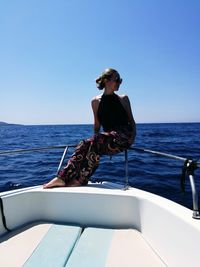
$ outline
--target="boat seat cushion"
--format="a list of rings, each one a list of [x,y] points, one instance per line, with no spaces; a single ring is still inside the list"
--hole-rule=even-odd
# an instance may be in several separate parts
[[[82,234],[73,251],[65,267],[104,267],[118,267],[147,266],[152,266],[157,267],[166,266],[162,261],[142,237],[141,233],[136,230],[132,229],[122,229],[118,230],[114,229],[90,228],[86,228]]]
[[[64,266],[68,259],[71,253],[78,238],[80,237],[82,229],[76,226],[63,225],[59,225],[53,224],[49,230],[43,238],[32,254],[24,264],[23,267],[57,267]]]

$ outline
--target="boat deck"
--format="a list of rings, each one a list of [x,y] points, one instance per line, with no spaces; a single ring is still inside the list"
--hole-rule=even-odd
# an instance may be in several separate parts
[[[29,267],[51,267],[49,266],[56,267],[64,266],[71,267],[109,267],[150,266],[157,267],[166,266],[158,255],[154,251],[146,241],[141,233],[134,229],[114,229],[90,227],[83,228],[79,226],[66,225],[62,224],[38,223],[40,224],[32,224],[12,232],[0,238],[0,261],[3,267],[16,267],[20,266]]]

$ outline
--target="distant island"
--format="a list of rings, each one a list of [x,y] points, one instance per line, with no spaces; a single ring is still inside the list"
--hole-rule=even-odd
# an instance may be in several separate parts
[[[19,125],[20,127],[20,124],[8,123],[0,121],[0,126],[8,126],[13,125],[18,126]]]

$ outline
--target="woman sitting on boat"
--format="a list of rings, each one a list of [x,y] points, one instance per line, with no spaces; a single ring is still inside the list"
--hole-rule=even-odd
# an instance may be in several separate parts
[[[92,138],[81,141],[79,145],[76,147],[75,151],[64,168],[57,174],[59,175],[43,186],[45,188],[68,186],[76,186],[87,185],[89,179],[99,165],[100,155],[114,155],[127,149],[134,141],[136,133],[136,128],[128,96],[124,95],[119,95],[115,93],[119,89],[122,79],[117,71],[109,68],[104,71],[101,76],[96,79],[97,86],[100,90],[104,90],[103,94],[94,97],[91,102],[94,116],[94,134]],[[104,132],[99,132],[102,126]]]

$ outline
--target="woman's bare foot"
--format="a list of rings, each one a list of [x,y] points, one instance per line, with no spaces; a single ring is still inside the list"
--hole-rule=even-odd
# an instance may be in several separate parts
[[[43,187],[44,189],[56,187],[64,187],[65,186],[65,182],[59,178],[57,177],[56,177],[49,182],[48,183],[43,185]]]

